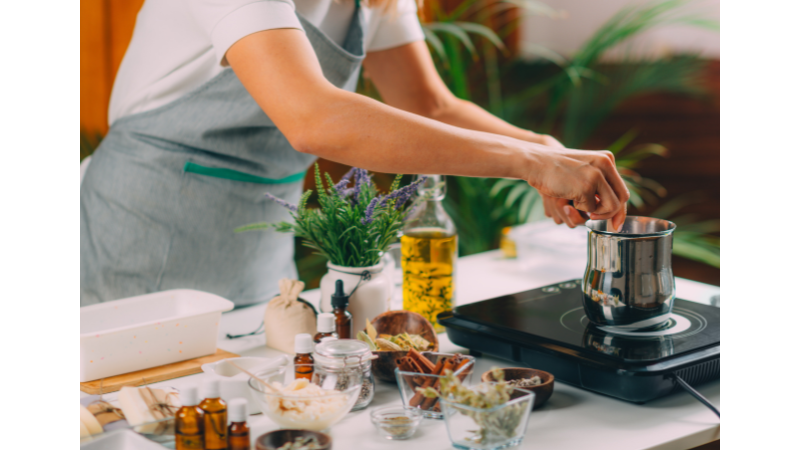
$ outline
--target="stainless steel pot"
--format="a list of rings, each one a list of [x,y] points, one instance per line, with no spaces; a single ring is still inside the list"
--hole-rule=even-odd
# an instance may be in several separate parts
[[[654,327],[667,321],[673,306],[675,295],[675,286],[671,263],[672,247],[672,234],[677,225],[669,221],[646,217],[628,216],[620,232],[610,231],[610,221],[602,220],[586,221],[589,234],[587,266],[582,284],[584,310],[589,320],[597,326],[612,326],[627,329],[638,329]]]

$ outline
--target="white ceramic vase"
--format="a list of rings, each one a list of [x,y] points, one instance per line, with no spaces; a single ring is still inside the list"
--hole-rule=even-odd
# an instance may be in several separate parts
[[[338,266],[328,262],[328,271],[322,278],[320,284],[321,295],[320,304],[321,312],[332,312],[331,297],[335,290],[335,281],[341,279],[343,282],[345,294],[353,293],[349,300],[348,310],[352,315],[352,334],[351,338],[355,338],[356,333],[364,329],[367,320],[371,320],[378,315],[390,309],[390,302],[392,298],[394,286],[391,277],[391,268],[386,271],[384,261],[376,265],[367,267],[348,267]],[[361,275],[368,271],[368,278]],[[357,285],[359,287],[353,292]]]

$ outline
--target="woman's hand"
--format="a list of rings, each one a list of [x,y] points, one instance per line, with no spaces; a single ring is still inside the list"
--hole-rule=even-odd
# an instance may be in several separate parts
[[[630,195],[616,168],[613,154],[606,151],[588,151],[568,149],[554,146],[547,151],[539,154],[535,166],[527,180],[542,196],[547,216],[553,218],[557,224],[564,223],[571,227],[586,222],[576,209],[590,213],[590,218],[596,220],[611,219],[612,228],[618,230],[624,222],[626,215],[626,204]],[[568,205],[571,199],[576,207]]]

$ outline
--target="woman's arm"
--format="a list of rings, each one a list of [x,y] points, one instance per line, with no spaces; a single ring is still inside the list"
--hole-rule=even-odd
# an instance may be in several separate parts
[[[495,134],[460,128],[413,114],[337,88],[326,80],[311,46],[303,32],[295,29],[275,29],[252,34],[236,42],[227,52],[227,59],[240,80],[259,105],[284,134],[295,149],[339,162],[381,172],[400,173],[435,173],[453,175],[523,179],[547,195],[574,200],[579,209],[591,212],[598,219],[612,218],[615,226],[621,225],[628,193],[614,166],[610,153],[548,148],[542,145]]]
[[[562,144],[552,136],[539,134],[516,127],[493,115],[471,102],[457,98],[443,82],[436,69],[426,44],[421,41],[386,50],[369,53],[364,63],[365,75],[375,84],[386,104],[439,121],[463,128],[498,134],[548,146],[563,148]],[[586,220],[569,204],[569,200],[542,195],[546,217],[552,217],[557,224],[565,223],[572,228]]]

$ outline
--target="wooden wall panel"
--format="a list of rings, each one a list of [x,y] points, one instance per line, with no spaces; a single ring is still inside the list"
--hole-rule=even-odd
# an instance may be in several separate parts
[[[98,133],[103,134],[107,131],[107,111],[114,78],[131,38],[138,12],[145,0],[81,0],[81,120],[81,130],[92,136]]]
[[[106,111],[110,94],[111,86],[108,67],[109,41],[105,24],[105,19],[107,12],[105,0],[81,0],[81,52],[80,67],[81,71],[80,96],[80,115],[81,129],[93,134],[97,132],[104,133],[107,129]]]

